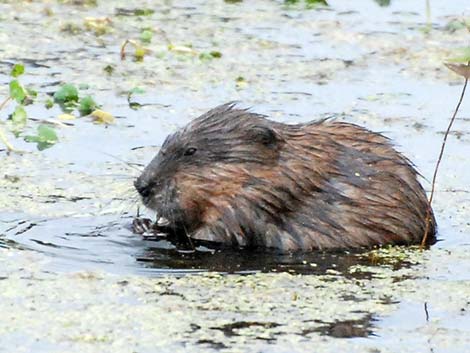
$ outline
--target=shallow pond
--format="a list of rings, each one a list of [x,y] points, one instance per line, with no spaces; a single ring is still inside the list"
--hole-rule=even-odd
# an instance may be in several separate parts
[[[390,136],[426,178],[430,180],[443,133],[461,92],[462,82],[442,65],[456,48],[468,45],[469,31],[457,25],[470,17],[467,1],[430,2],[431,23],[427,23],[425,1],[379,3],[371,0],[350,2],[330,1],[330,6],[310,9],[304,1],[288,5],[281,1],[139,1],[133,2],[41,1],[36,2],[0,1],[0,97],[8,96],[9,73],[13,63],[24,62],[26,70],[20,81],[40,92],[36,101],[27,107],[29,132],[35,130],[40,120],[52,121],[60,139],[56,145],[39,153],[34,145],[8,134],[9,141],[25,153],[10,153],[0,146],[0,309],[4,316],[0,326],[0,352],[103,352],[206,351],[295,352],[310,351],[313,343],[317,351],[398,352],[463,352],[470,344],[470,198],[469,181],[470,129],[469,100],[464,101],[441,167],[434,206],[441,240],[428,251],[397,248],[361,253],[286,255],[212,251],[203,247],[192,253],[181,251],[165,240],[147,241],[128,230],[139,204],[131,181],[152,157],[167,134],[215,105],[233,100],[282,122],[302,122],[329,116],[363,125]],[[56,118],[64,112],[56,105],[48,110],[43,102],[64,83],[74,83],[117,118],[110,126],[93,123],[88,117],[65,121]],[[154,32],[143,62],[133,60],[133,48],[129,46],[126,60],[120,60],[121,46],[127,38],[138,41],[147,28]],[[16,105],[11,102],[0,111],[0,126],[7,132],[5,121]]]

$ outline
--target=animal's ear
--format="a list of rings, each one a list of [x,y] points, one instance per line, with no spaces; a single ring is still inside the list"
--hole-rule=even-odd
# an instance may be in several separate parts
[[[269,148],[273,149],[277,148],[281,141],[281,137],[279,135],[275,130],[270,127],[264,126],[257,126],[249,129],[249,136],[252,141],[259,143]]]

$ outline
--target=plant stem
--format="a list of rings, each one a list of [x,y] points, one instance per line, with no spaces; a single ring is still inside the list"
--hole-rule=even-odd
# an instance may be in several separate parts
[[[0,105],[0,110],[4,108],[4,107],[11,99],[10,95],[9,97],[6,98]]]
[[[3,131],[0,126],[0,141],[2,141],[9,151],[14,152],[18,151],[10,144],[5,135]]]
[[[428,28],[430,29],[432,25],[431,20],[431,9],[430,0],[426,0],[426,20]]]
[[[425,222],[426,224],[424,235],[421,244],[422,249],[426,244],[429,233],[429,231],[431,220],[431,216],[432,208],[431,208],[435,190],[435,186],[437,175],[442,158],[445,148],[447,138],[454,122],[459,109],[464,97],[468,81],[468,78],[465,78],[464,85],[459,100],[444,136],[439,155],[433,175],[431,191],[428,203]]]
[[[3,131],[0,126],[0,141],[6,146],[9,151],[16,151],[14,147],[10,144],[5,135]],[[1,103],[0,104],[0,110],[4,108],[4,107],[11,99],[11,97],[9,96]]]

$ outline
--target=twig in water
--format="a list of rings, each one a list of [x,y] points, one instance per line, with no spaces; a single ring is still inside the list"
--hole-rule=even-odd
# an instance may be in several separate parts
[[[9,151],[14,152],[20,152],[14,148],[13,145],[10,144],[5,135],[3,131],[0,126],[0,141],[2,141],[5,146],[6,146]]]
[[[444,136],[439,155],[434,172],[433,176],[430,196],[429,198],[425,221],[426,225],[424,235],[421,244],[421,248],[425,247],[429,233],[430,225],[431,221],[432,203],[434,194],[437,175],[444,151],[447,139],[459,109],[464,97],[469,77],[470,77],[470,62],[468,62],[467,65],[446,64],[447,67],[458,74],[463,76],[465,80],[459,100],[452,117],[450,121]]]
[[[4,108],[4,107],[11,99],[10,95],[9,97],[6,98],[0,105],[0,110]]]
[[[429,322],[429,318],[430,318],[428,309],[428,305],[426,301],[424,304],[424,308],[425,314],[426,322]]]

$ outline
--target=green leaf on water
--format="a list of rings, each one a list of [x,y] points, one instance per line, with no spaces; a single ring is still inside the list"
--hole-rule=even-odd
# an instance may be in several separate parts
[[[78,102],[78,91],[76,87],[74,85],[70,84],[64,84],[59,90],[54,93],[54,101],[60,103]]]
[[[450,32],[455,32],[459,30],[467,28],[466,27],[466,23],[463,21],[458,19],[454,19],[452,20],[446,24],[445,29]]]
[[[26,88],[26,94],[27,94],[25,98],[22,103],[25,105],[28,105],[33,103],[35,98],[37,97],[38,93],[34,89]]]
[[[391,0],[373,0],[381,7],[386,7],[390,6],[391,2]]]
[[[211,51],[210,54],[213,58],[220,58],[222,57],[222,53],[218,51]]]
[[[147,8],[144,8],[140,9],[136,9],[134,10],[134,14],[137,16],[149,16],[153,14],[154,14],[155,10]]]
[[[236,88],[241,89],[247,86],[248,83],[247,82],[243,76],[239,76],[235,79],[236,87]]]
[[[88,115],[98,108],[98,106],[91,96],[86,96],[79,100],[79,105],[78,109],[80,113],[82,116],[87,115]]]
[[[13,123],[16,127],[21,127],[21,128],[25,126],[27,121],[27,114],[23,106],[22,105],[18,105],[15,109],[11,116],[11,119]]]
[[[51,109],[53,107],[54,103],[55,102],[51,99],[47,99],[45,103],[46,110],[47,109]]]
[[[328,6],[328,2],[325,0],[305,0],[308,5],[319,5]]]
[[[26,142],[37,143],[37,148],[41,151],[52,146],[59,141],[56,133],[54,129],[46,125],[42,124],[37,127],[37,135],[29,135],[24,138]]]
[[[147,52],[148,51],[144,48],[139,46],[135,48],[134,56],[136,61],[143,61],[144,57]]]
[[[312,9],[318,7],[329,6],[328,2],[325,0],[304,0],[307,9]],[[288,6],[291,5],[296,5],[300,3],[300,0],[284,0],[284,4]]]
[[[25,69],[23,64],[15,64],[12,69],[10,75],[13,77],[17,77],[23,74],[25,70]]]
[[[59,140],[58,139],[57,135],[54,129],[46,125],[42,124],[40,126],[39,124],[37,131],[38,131],[38,135],[43,141],[51,143],[55,143]]]
[[[218,51],[212,51],[208,53],[206,52],[204,52],[199,55],[199,59],[203,61],[211,60],[215,58],[217,58],[218,59],[222,57],[222,53]]]
[[[36,90],[30,88],[26,88],[27,95],[32,98],[36,98],[38,94]]]
[[[137,110],[141,108],[143,106],[140,103],[136,102],[129,102],[129,107],[134,110]]]
[[[113,65],[110,64],[106,65],[103,69],[108,75],[112,75],[112,73],[113,73],[115,69]]]
[[[150,43],[152,39],[153,35],[153,32],[150,30],[146,29],[141,32],[140,37],[141,41],[145,43]]]
[[[129,91],[129,96],[137,94],[141,94],[145,93],[145,90],[142,88],[137,86],[133,88]]]
[[[98,109],[92,112],[91,115],[96,123],[103,124],[110,124],[114,123],[115,119],[113,115],[109,113]]]
[[[26,96],[26,91],[22,85],[20,84],[18,80],[12,80],[9,85],[10,91],[10,97],[14,99],[19,103],[22,103]]]

